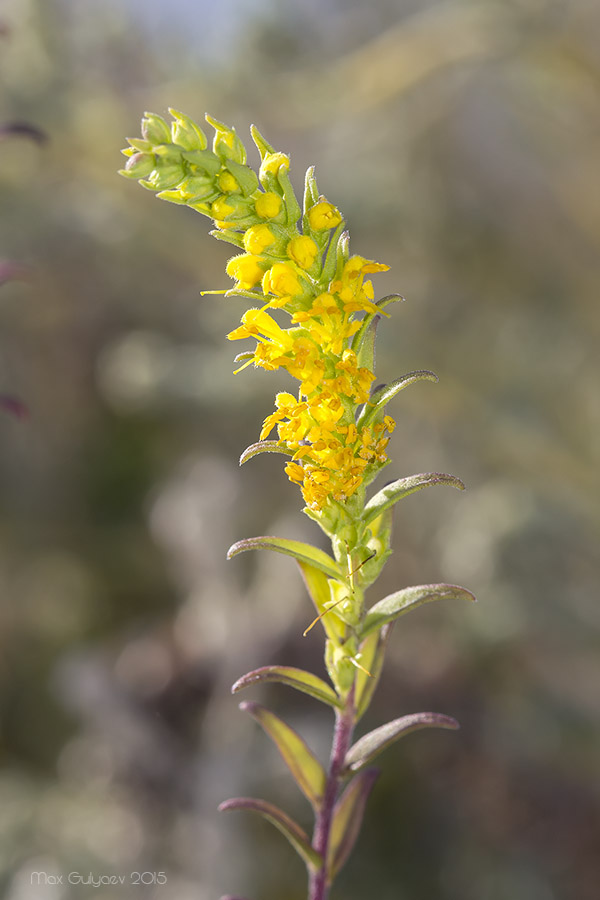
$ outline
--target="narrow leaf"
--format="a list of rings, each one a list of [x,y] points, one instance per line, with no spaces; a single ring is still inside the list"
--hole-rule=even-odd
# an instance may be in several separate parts
[[[327,608],[327,604],[331,601],[331,594],[328,580],[321,570],[308,563],[297,560],[306,586],[318,614],[322,615]],[[320,620],[328,637],[338,644],[346,628],[338,617],[325,614]]]
[[[419,381],[431,381],[436,383],[440,380],[434,373],[427,370],[420,370],[405,375],[377,389],[364,406],[358,420],[358,425],[368,425],[400,391],[412,384]]]
[[[373,631],[361,644],[359,648],[360,661],[369,674],[369,675],[359,669],[356,677],[355,700],[356,710],[354,722],[358,722],[368,707],[378,683],[383,665],[385,649],[393,624],[384,625],[379,631]]]
[[[378,754],[400,738],[415,731],[427,728],[441,728],[455,730],[460,727],[454,718],[438,713],[424,712],[405,716],[389,722],[365,735],[356,742],[347,753],[344,764],[346,770],[356,771],[372,761]]]
[[[459,586],[442,583],[409,587],[389,595],[378,602],[368,611],[363,623],[360,634],[361,639],[409,611],[431,601],[451,599],[466,599],[472,601],[476,599],[470,591]]]
[[[275,743],[298,785],[310,802],[316,811],[321,805],[326,779],[326,774],[321,764],[298,733],[272,712],[259,704],[248,702],[240,703],[240,709],[248,712],[263,728]]]
[[[240,466],[257,455],[267,452],[274,453],[279,453],[287,455],[292,455],[290,451],[283,445],[277,441],[274,440],[270,441],[260,441],[251,445],[245,449],[240,458],[239,463]]]
[[[48,140],[48,135],[37,126],[33,126],[28,123],[22,122],[13,122],[0,125],[0,141],[10,137],[22,137],[30,139],[39,145],[45,144]]]
[[[311,847],[308,836],[300,826],[284,812],[274,805],[263,800],[246,797],[230,799],[220,804],[218,811],[225,811],[243,809],[258,813],[281,831],[311,871],[318,870],[322,864],[322,858],[318,852]]]
[[[328,857],[328,869],[330,881],[334,879],[349,857],[358,836],[361,826],[367,800],[379,774],[378,769],[372,768],[362,772],[351,781],[338,801],[334,809]]]
[[[441,484],[455,487],[460,490],[464,490],[465,486],[461,480],[454,476],[440,473],[422,473],[394,481],[383,488],[369,500],[364,509],[363,516],[363,522],[367,524],[377,517],[384,511],[402,499],[426,487]]]
[[[337,579],[343,578],[342,572],[333,558],[323,551],[311,545],[302,542],[270,536],[260,536],[239,541],[231,546],[226,557],[230,559],[242,552],[257,549],[270,549],[294,557],[300,562],[306,562],[319,569],[329,577]]]
[[[283,683],[309,695],[316,699],[333,707],[341,707],[340,701],[333,689],[324,681],[316,675],[294,667],[280,666],[266,666],[250,672],[243,676],[235,682],[231,689],[234,694],[249,686],[262,683],[275,682]]]
[[[223,241],[239,248],[243,248],[243,238],[237,233],[230,231],[223,231],[216,229],[210,231],[209,234],[218,240]]]
[[[381,317],[375,314],[366,329],[357,354],[357,366],[368,368],[371,372],[375,372],[375,344],[377,328]]]

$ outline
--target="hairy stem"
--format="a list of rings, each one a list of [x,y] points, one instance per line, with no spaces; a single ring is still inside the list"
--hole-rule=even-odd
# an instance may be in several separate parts
[[[330,761],[322,806],[316,820],[312,845],[323,858],[323,864],[320,869],[310,876],[308,900],[324,900],[328,897],[330,885],[327,870],[327,860],[333,813],[338,794],[344,762],[351,742],[354,724],[354,699],[355,689],[354,684],[349,692],[343,709],[336,711],[336,717]]]

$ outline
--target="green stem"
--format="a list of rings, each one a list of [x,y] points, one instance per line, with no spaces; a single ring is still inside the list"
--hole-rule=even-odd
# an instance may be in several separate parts
[[[324,900],[328,897],[330,885],[327,868],[327,859],[332,821],[346,755],[350,746],[354,725],[355,710],[354,705],[355,686],[353,682],[342,710],[337,710],[329,767],[322,805],[315,823],[312,846],[321,855],[323,862],[322,867],[310,875],[308,900]]]

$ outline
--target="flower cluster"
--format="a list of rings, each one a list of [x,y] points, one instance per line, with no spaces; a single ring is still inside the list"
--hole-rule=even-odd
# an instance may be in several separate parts
[[[275,411],[265,419],[260,438],[262,442],[277,428],[278,448],[292,456],[285,469],[290,480],[299,484],[308,509],[318,513],[334,501],[346,501],[387,462],[386,446],[395,422],[387,415],[375,421],[359,415],[359,406],[367,405],[374,376],[371,359],[362,351],[367,323],[383,311],[374,301],[373,285],[366,275],[387,270],[387,266],[350,253],[341,212],[318,192],[312,168],[307,172],[303,211],[299,205],[288,177],[289,156],[275,151],[253,127],[252,134],[262,159],[258,175],[246,164],[246,151],[234,130],[207,116],[216,133],[210,151],[203,131],[188,117],[171,109],[173,120],[171,127],[160,117],[149,113],[143,121],[143,140],[132,139],[124,152],[129,158],[122,174],[140,180],[143,186],[158,192],[160,198],[189,206],[213,219],[216,227],[212,234],[242,250],[228,261],[226,271],[236,284],[225,295],[242,295],[259,302],[261,307],[246,310],[239,326],[227,336],[231,340],[252,338],[257,342],[253,351],[240,354],[240,370],[251,364],[269,370],[284,368],[300,383],[297,398],[286,392],[277,394]],[[289,327],[282,327],[271,313],[279,309],[290,315]]]

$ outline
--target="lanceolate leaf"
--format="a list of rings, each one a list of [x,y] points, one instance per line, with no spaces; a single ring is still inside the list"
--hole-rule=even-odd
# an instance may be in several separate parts
[[[377,517],[385,510],[409,495],[426,487],[440,484],[453,486],[460,490],[464,490],[464,483],[455,476],[439,473],[422,473],[397,480],[387,485],[371,498],[365,507],[362,519],[366,525]]]
[[[297,560],[306,586],[318,614],[324,613],[327,608],[326,604],[332,599],[328,580],[321,570],[308,563]],[[327,636],[337,644],[342,639],[345,627],[338,617],[325,614],[320,620]]]
[[[318,852],[312,848],[308,837],[302,828],[284,812],[274,805],[263,800],[251,798],[235,798],[224,802],[218,807],[219,811],[224,811],[242,809],[249,810],[257,813],[270,822],[281,831],[306,864],[309,870],[318,870],[322,864],[322,858]]]
[[[377,328],[381,316],[374,315],[371,321],[366,329],[357,354],[357,366],[367,368],[371,371],[375,371],[375,344]]]
[[[330,880],[333,880],[349,857],[358,836],[361,826],[367,800],[380,771],[374,768],[363,771],[353,778],[338,801],[334,810],[328,856],[328,868]]]
[[[386,645],[394,623],[383,626],[379,631],[373,631],[359,646],[360,662],[369,674],[361,670],[357,670],[355,694],[356,711],[355,716],[355,722],[358,722],[368,707],[379,680],[383,664]]]
[[[472,601],[476,599],[471,592],[459,586],[442,583],[409,587],[389,595],[377,603],[367,612],[360,633],[360,637],[364,638],[372,632],[418,606],[435,600],[464,599]]]
[[[377,414],[381,412],[390,400],[394,397],[402,390],[415,382],[425,380],[434,382],[438,382],[438,378],[434,373],[427,370],[423,370],[410,373],[399,378],[388,384],[384,385],[375,391],[363,408],[358,420],[358,425],[367,425],[376,418]]]
[[[288,449],[277,441],[268,441],[260,441],[251,445],[245,449],[240,458],[239,463],[240,466],[252,458],[262,453],[268,452],[273,453],[279,453],[287,455],[292,455]]]
[[[439,713],[423,712],[402,717],[387,723],[360,738],[349,750],[345,759],[345,770],[356,771],[371,762],[382,751],[400,738],[415,731],[427,728],[441,728],[455,730],[459,728],[458,723],[453,718]]]
[[[311,696],[316,699],[333,707],[341,707],[341,703],[335,692],[325,681],[313,674],[297,668],[282,666],[266,666],[250,672],[238,679],[231,689],[232,693],[236,693],[245,688],[256,684],[270,682],[278,682],[290,686]]]
[[[311,803],[314,809],[318,810],[321,804],[326,780],[326,774],[321,764],[298,733],[268,709],[256,703],[242,702],[239,708],[250,713],[275,743],[298,785]]]
[[[270,536],[261,536],[242,540],[232,545],[226,557],[230,559],[242,552],[257,549],[270,549],[294,557],[300,562],[306,562],[317,568],[330,577],[337,579],[342,579],[343,575],[335,560],[322,550],[302,542]]]

